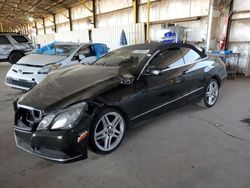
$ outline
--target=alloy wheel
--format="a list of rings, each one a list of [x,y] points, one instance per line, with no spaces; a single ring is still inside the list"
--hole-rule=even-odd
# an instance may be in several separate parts
[[[216,81],[212,81],[207,88],[206,95],[206,99],[207,103],[211,106],[214,105],[218,97],[219,89],[218,83]]]
[[[98,148],[99,149],[103,151],[110,151],[114,149],[115,147],[119,145],[123,137],[124,133],[124,127],[125,129],[124,120],[123,118],[119,113],[115,112],[111,112],[104,114],[100,119],[97,124],[94,131],[94,139],[95,143]]]

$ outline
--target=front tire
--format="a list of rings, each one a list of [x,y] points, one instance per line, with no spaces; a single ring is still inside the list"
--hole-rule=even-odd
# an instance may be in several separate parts
[[[213,79],[211,79],[208,84],[206,88],[205,87],[205,92],[203,97],[200,103],[198,104],[201,106],[209,108],[213,106],[214,106],[217,101],[219,94],[219,85],[217,80]]]
[[[89,143],[92,150],[97,153],[103,154],[107,154],[112,152],[118,148],[122,141],[124,137],[126,128],[126,123],[124,118],[122,114],[117,110],[113,108],[105,108],[98,113],[93,122],[90,128],[90,132]]]
[[[23,56],[24,58],[24,54],[21,52],[13,52],[15,53],[11,53],[9,57],[9,63],[14,64],[16,64]]]

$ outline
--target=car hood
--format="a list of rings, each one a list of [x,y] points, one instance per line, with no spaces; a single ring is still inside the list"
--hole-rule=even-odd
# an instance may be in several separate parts
[[[108,89],[112,88],[116,85],[120,84],[119,73],[119,67],[109,67],[89,65],[73,65],[54,72],[48,75],[43,81],[21,97],[18,101],[18,104],[27,106],[44,111],[51,111],[60,109],[78,101],[86,99],[92,99]]]
[[[62,60],[66,58],[66,56],[49,55],[37,54],[31,54],[26,56],[25,56],[19,60],[17,64],[24,65],[25,65],[42,66],[53,63],[55,63]]]

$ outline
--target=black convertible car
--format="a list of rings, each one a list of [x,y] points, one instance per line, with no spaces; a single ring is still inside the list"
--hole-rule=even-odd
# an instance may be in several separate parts
[[[48,76],[45,80],[14,102],[15,116],[15,124],[14,128],[16,143],[18,147],[37,156],[50,160],[61,162],[67,162],[87,157],[87,149],[88,143],[94,152],[105,154],[114,151],[122,141],[126,130],[134,124],[139,121],[182,105],[190,101],[202,101],[205,107],[211,107],[216,103],[219,93],[219,88],[226,75],[225,64],[219,59],[208,57],[192,45],[171,43],[151,43],[149,44],[142,44],[125,47],[111,52],[95,62],[94,65],[82,65],[72,66],[56,71]]]

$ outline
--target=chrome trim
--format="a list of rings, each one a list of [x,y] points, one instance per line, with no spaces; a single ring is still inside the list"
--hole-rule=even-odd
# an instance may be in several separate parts
[[[40,116],[42,114],[42,110],[36,109],[36,108],[25,105],[22,105],[17,103],[17,107],[20,108],[22,108],[30,110],[35,110],[40,112]]]
[[[65,162],[76,159],[82,157],[82,155],[77,155],[77,156],[65,159],[60,159],[49,157],[45,157],[47,156],[40,155],[29,150],[24,148],[19,145],[18,144],[16,138],[16,134],[15,136],[16,146],[21,149],[29,153],[38,157],[53,161],[61,162]]]
[[[20,129],[16,126],[14,126],[14,130],[17,131],[24,133],[29,133],[29,134],[33,132],[26,130],[28,129]]]
[[[139,80],[140,77],[143,73],[145,69],[149,63],[160,51],[161,50],[157,50],[149,59],[144,66],[141,71],[136,80]]]
[[[186,94],[173,100],[163,104],[152,109],[147,111],[132,118],[129,120],[133,120],[139,117],[151,112],[167,105],[172,103],[185,97],[202,89],[204,89],[204,87],[201,87],[197,89],[192,91],[192,92]]]

